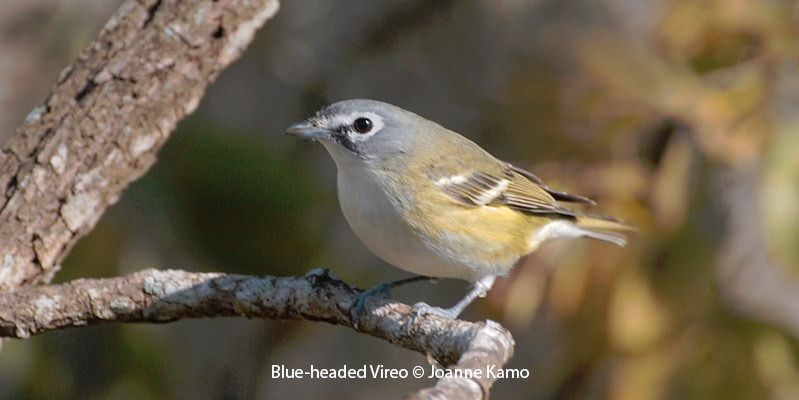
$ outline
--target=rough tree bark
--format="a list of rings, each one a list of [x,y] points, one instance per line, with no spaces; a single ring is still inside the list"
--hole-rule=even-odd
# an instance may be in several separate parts
[[[127,0],[73,65],[64,70],[48,98],[28,115],[24,124],[0,151],[0,291],[24,285],[49,282],[61,262],[77,240],[91,230],[106,208],[115,202],[124,188],[147,171],[155,161],[155,155],[179,121],[196,108],[206,88],[224,68],[239,56],[260,26],[278,10],[278,0],[227,0],[213,1]]]
[[[107,321],[140,322],[163,322],[181,318],[241,315],[251,317],[319,320],[354,327],[349,310],[358,291],[322,272],[298,278],[265,278],[150,270],[120,278],[76,281],[60,285],[31,286],[49,282],[76,241],[92,229],[107,207],[116,202],[124,188],[147,171],[155,161],[156,154],[180,120],[196,108],[209,83],[247,47],[255,32],[278,10],[278,0],[127,0],[73,65],[64,71],[47,99],[30,113],[25,122],[0,152],[0,337],[25,337],[47,330]],[[371,308],[355,329],[426,354],[455,369],[482,368],[492,363],[500,369],[512,355],[513,341],[509,333],[497,324],[448,321],[429,316],[414,319],[407,305],[385,301]],[[477,379],[441,378],[434,387],[410,395],[414,398],[486,398],[493,378]]]

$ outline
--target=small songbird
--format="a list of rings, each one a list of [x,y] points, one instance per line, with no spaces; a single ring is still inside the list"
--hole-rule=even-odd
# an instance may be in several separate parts
[[[560,202],[594,204],[592,200],[552,189],[531,173],[496,158],[468,139],[431,121],[396,106],[373,100],[356,99],[337,102],[326,107],[305,121],[289,127],[285,133],[321,142],[333,158],[338,169],[337,184],[340,207],[350,226],[366,247],[388,263],[409,272],[430,278],[460,278],[474,283],[472,290],[452,308],[443,309],[422,303],[413,306],[417,311],[455,319],[476,297],[483,297],[492,286],[496,277],[506,275],[522,257],[536,250],[547,239],[586,237],[624,246],[626,242],[620,231],[629,230],[628,226],[609,218],[592,216],[564,207]],[[380,287],[384,289],[420,278],[411,278]]]

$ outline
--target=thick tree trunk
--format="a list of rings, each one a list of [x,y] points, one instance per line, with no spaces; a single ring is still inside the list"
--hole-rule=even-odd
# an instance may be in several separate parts
[[[78,239],[91,230],[109,205],[113,204],[127,185],[144,174],[155,161],[155,155],[179,121],[195,109],[207,87],[225,67],[237,58],[252,39],[255,31],[279,9],[277,0],[221,0],[217,1],[127,0],[102,30],[97,38],[61,76],[49,97],[29,114],[24,124],[1,150],[0,167],[0,292],[23,285],[49,282],[61,262]]]

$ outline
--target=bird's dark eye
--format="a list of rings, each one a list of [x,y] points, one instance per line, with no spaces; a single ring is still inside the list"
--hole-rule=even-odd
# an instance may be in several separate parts
[[[367,133],[372,130],[373,125],[372,121],[367,118],[357,118],[353,123],[353,129],[357,132],[361,134]]]

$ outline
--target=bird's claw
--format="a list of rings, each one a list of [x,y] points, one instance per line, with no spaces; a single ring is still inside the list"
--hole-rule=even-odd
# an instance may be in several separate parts
[[[432,315],[440,317],[446,319],[455,319],[458,315],[458,311],[452,308],[448,309],[444,309],[439,307],[431,306],[425,303],[421,302],[417,303],[413,306],[411,312],[414,323],[416,319],[425,315]]]

